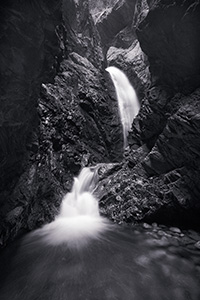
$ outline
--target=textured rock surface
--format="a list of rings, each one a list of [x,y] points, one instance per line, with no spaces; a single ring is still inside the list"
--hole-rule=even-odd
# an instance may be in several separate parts
[[[101,179],[97,191],[101,196],[101,206],[102,212],[116,222],[133,222],[143,220],[154,221],[178,224],[180,226],[193,226],[200,227],[199,219],[200,209],[198,180],[200,175],[199,170],[199,158],[200,154],[199,141],[199,101],[200,93],[199,89],[195,90],[199,85],[199,17],[199,6],[198,2],[173,1],[173,4],[163,1],[159,1],[150,4],[151,9],[146,18],[139,26],[137,32],[142,48],[148,56],[151,74],[151,86],[146,90],[139,115],[135,120],[129,138],[130,149],[126,152],[122,168],[110,170],[106,180]]]
[[[136,1],[105,1],[103,6],[104,12],[96,19],[97,27],[89,13],[88,1],[66,0],[62,2],[62,10],[59,1],[50,2],[42,1],[29,1],[20,6],[21,1],[2,3],[0,64],[2,81],[1,90],[0,137],[1,180],[0,193],[1,217],[1,244],[19,233],[21,229],[32,229],[52,219],[58,210],[63,194],[71,188],[73,176],[84,166],[102,163],[99,169],[99,183],[95,192],[100,199],[101,213],[118,223],[146,221],[155,221],[184,226],[199,226],[200,207],[199,202],[200,191],[198,185],[200,175],[199,164],[200,155],[199,134],[200,91],[199,86],[199,1]],[[141,110],[134,122],[128,138],[130,147],[126,151],[122,160],[122,137],[115,96],[110,78],[104,70],[107,56],[108,63],[118,66],[126,72],[137,91],[141,101]]]
[[[3,157],[2,190],[0,196],[1,200],[2,232],[2,244],[9,238],[13,238],[22,228],[32,229],[53,218],[59,207],[63,194],[71,189],[72,179],[84,165],[100,162],[119,161],[122,157],[122,133],[118,115],[117,101],[108,94],[104,73],[104,62],[98,33],[89,12],[87,1],[83,1],[78,4],[74,1],[63,1],[61,10],[57,3],[49,7],[41,1],[39,4],[33,3],[33,8],[29,2],[17,12],[12,10],[9,5],[5,6],[5,12],[17,22],[17,37],[13,40],[9,30],[13,30],[9,22],[5,17],[5,24],[8,32],[9,44],[3,44],[6,52],[10,44],[14,50],[10,53],[2,65],[2,77],[7,72],[7,76],[2,87],[5,91],[5,105],[2,117],[8,113],[9,118],[3,128],[2,145]],[[24,29],[24,14],[30,11],[30,28]],[[34,28],[36,13],[38,19],[42,20],[46,11],[48,23],[45,19]],[[16,48],[17,39],[25,34],[25,47],[19,43]],[[12,119],[8,107],[16,114],[16,120]],[[8,63],[11,55],[18,55],[14,58]],[[18,74],[13,77],[11,68]],[[47,28],[43,28],[47,22]],[[56,68],[56,62],[60,63]],[[13,177],[14,183],[10,182]],[[40,96],[37,100],[40,91]]]
[[[101,37],[104,50],[104,53],[106,53],[113,40],[118,33],[132,22],[134,12],[135,8],[135,1],[127,0],[128,1],[123,0],[119,0],[112,8],[104,11],[99,17],[97,21],[97,27]]]
[[[199,38],[200,32],[200,7],[198,1],[174,1],[173,3],[166,1],[160,1],[151,11],[146,18],[140,25],[137,32],[143,50],[148,56],[150,64],[152,78],[154,82],[173,88],[176,91],[190,92],[199,86],[200,82],[200,42]]]
[[[117,0],[96,0],[98,1],[89,0],[89,8],[92,16],[95,22],[97,21],[101,14],[105,12],[106,9],[107,11],[111,10],[114,5],[119,1]]]
[[[138,97],[140,100],[144,97],[144,93],[145,89],[150,83],[150,76],[148,64],[145,54],[142,51],[139,44],[138,40],[134,39],[134,40],[130,46],[130,47],[123,49],[124,48],[119,48],[112,46],[109,49],[107,53],[107,60],[109,65],[111,66],[113,65],[117,67],[125,72],[137,93]]]
[[[49,3],[46,1],[28,1],[22,4],[21,1],[2,1],[0,5],[1,15],[1,20],[0,24],[1,30],[0,72],[1,76],[1,85],[0,89],[1,99],[0,124],[0,194],[1,215],[5,216],[5,211],[10,213],[5,217],[12,225],[6,227],[7,235],[14,236],[23,222],[24,212],[28,213],[26,205],[23,202],[23,193],[29,194],[29,191],[24,191],[24,187],[18,190],[18,194],[11,195],[13,190],[15,190],[22,174],[27,174],[27,166],[30,153],[27,148],[29,143],[32,138],[33,131],[38,127],[39,120],[37,112],[37,101],[42,81],[51,81],[55,75],[57,67],[59,63],[60,52],[59,43],[56,30],[57,26],[61,21],[61,1],[56,1]],[[37,149],[37,142],[32,150]],[[9,206],[12,200],[16,203]],[[30,202],[32,200],[27,196]]]
[[[33,128],[37,126],[38,121],[36,108],[40,85],[42,80],[50,80],[55,74],[56,65],[55,55],[59,55],[57,40],[55,29],[60,19],[60,1],[49,4],[42,0],[39,6],[35,1],[27,1],[25,5],[20,5],[20,1],[13,2],[9,1],[1,3],[1,43],[0,62],[1,86],[0,137],[1,137],[0,150],[1,182],[0,189],[10,188],[10,185],[22,171],[22,163],[26,150],[26,143]]]
[[[144,1],[125,1],[120,0],[114,5],[108,6],[101,15],[97,18],[96,22],[100,35],[104,52],[108,65],[112,66],[113,65],[124,71],[133,85],[137,93],[140,100],[143,98],[145,88],[149,85],[150,77],[146,55],[142,52],[136,34],[136,28],[140,21],[144,18],[148,11],[148,4]]]
[[[161,134],[160,134],[151,150],[144,144],[136,150],[132,150],[128,153],[122,168],[119,167],[117,173],[114,167],[112,172],[105,174],[106,180],[101,180],[97,190],[97,194],[101,195],[101,202],[103,214],[118,222],[131,222],[143,220],[152,221],[164,222],[181,226],[199,226],[199,216],[200,210],[198,181],[199,179],[199,162],[200,156],[198,122],[199,124],[199,103],[200,91],[198,90],[189,96],[176,96],[170,100],[175,103],[174,111],[168,119]]]

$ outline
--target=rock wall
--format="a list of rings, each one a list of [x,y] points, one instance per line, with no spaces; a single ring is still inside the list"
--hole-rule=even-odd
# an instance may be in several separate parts
[[[148,11],[148,6],[146,1],[134,1],[120,0],[107,6],[101,14],[96,20],[96,23],[101,39],[104,55],[108,65],[112,66],[113,65],[124,71],[133,85],[137,93],[140,100],[144,97],[144,90],[148,85],[150,80],[150,76],[148,68],[148,62],[146,56],[142,51],[136,35],[136,29],[137,25],[144,17]]]
[[[152,10],[138,28],[137,33],[142,49],[148,56],[152,78],[153,82],[160,85],[167,86],[176,91],[180,91],[184,93],[189,93],[199,86],[200,80],[200,42],[199,38],[200,26],[200,10],[198,1],[174,1],[173,4],[170,2],[160,1],[156,6],[152,7]]]
[[[36,108],[37,106],[37,98],[39,94],[39,88],[42,80],[49,80],[55,75],[56,61],[54,57],[59,55],[55,30],[60,18],[60,2],[49,4],[42,0],[40,4],[33,1],[28,1],[22,6],[20,1],[10,2],[12,1],[4,2],[1,5],[1,45],[0,62],[1,84],[0,90],[1,96],[0,130],[1,142],[0,150],[1,172],[1,190],[8,188],[12,182],[22,171],[22,164],[23,158],[26,152],[26,143],[34,127],[36,127],[38,121]]]
[[[0,64],[2,84],[1,89],[0,137],[1,180],[0,193],[1,219],[1,245],[17,236],[23,230],[30,230],[52,220],[57,212],[64,193],[70,190],[73,178],[83,166],[102,163],[99,172],[99,183],[96,190],[97,195],[100,199],[101,213],[118,223],[148,221],[199,227],[199,198],[200,192],[198,187],[200,146],[199,142],[199,77],[200,73],[199,56],[199,1],[133,1],[98,1],[99,7],[105,11],[96,18],[92,18],[88,10],[95,12],[94,7],[88,6],[88,1],[65,0],[48,3],[44,0],[36,1],[29,0],[24,3],[17,1],[1,2],[1,39]],[[104,70],[107,63],[117,66],[126,72],[137,91],[141,102],[141,109],[133,124],[129,137],[129,147],[122,156],[122,132],[118,114],[116,98],[111,80]]]
[[[15,188],[20,177],[26,169],[29,156],[28,145],[32,137],[33,132],[37,129],[39,122],[37,111],[37,99],[39,95],[41,82],[46,80],[51,81],[55,75],[57,67],[59,63],[60,50],[56,32],[56,27],[61,21],[61,1],[56,1],[49,3],[46,1],[27,1],[23,3],[20,1],[2,1],[0,5],[1,17],[0,25],[1,29],[1,36],[0,67],[1,85],[0,89],[1,99],[0,124],[0,191],[0,201],[2,217],[1,218],[5,217],[5,209],[10,212],[11,208],[9,202],[10,196]],[[16,201],[14,214],[20,214],[23,209],[19,207],[16,195],[13,200]],[[9,226],[6,230],[10,232]]]
[[[129,136],[130,150],[126,151],[122,168],[114,166],[113,171],[105,172],[105,176],[109,178],[109,184],[105,184],[108,179],[101,179],[96,192],[101,195],[102,212],[115,221],[121,223],[125,222],[154,221],[182,226],[190,226],[200,227],[199,219],[200,209],[198,180],[199,176],[199,159],[200,155],[199,140],[199,99],[200,95],[199,68],[200,64],[199,55],[199,11],[200,7],[198,1],[174,1],[173,3],[165,1],[150,2],[150,10],[147,16],[139,25],[136,31],[142,50],[147,54],[151,73],[151,85],[146,88],[140,112],[133,123],[132,130]]]
[[[3,81],[2,90],[4,97],[2,117],[7,116],[2,129],[2,160],[3,166],[1,175],[2,185],[0,196],[1,212],[1,243],[5,244],[7,240],[12,239],[23,229],[30,230],[52,220],[57,212],[64,193],[70,190],[73,178],[83,166],[100,162],[118,161],[122,159],[122,148],[123,140],[116,100],[110,96],[107,85],[108,75],[104,75],[104,62],[100,39],[92,18],[89,13],[88,1],[65,1],[49,4],[44,1],[28,1],[22,7],[17,1],[15,4],[7,3],[3,5],[4,9],[1,64]]]
[[[97,21],[97,27],[101,37],[104,51],[105,54],[111,45],[116,35],[127,26],[132,22],[134,12],[135,8],[135,1],[127,0],[128,1],[122,0],[118,1],[117,1],[115,5],[109,9],[105,9],[104,11],[99,17]]]

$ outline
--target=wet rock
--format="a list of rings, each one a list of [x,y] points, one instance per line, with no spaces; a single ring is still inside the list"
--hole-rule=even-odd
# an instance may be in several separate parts
[[[93,0],[89,0],[89,8],[92,16],[95,22],[96,22],[101,14],[104,13],[105,10],[111,10],[114,5],[115,5],[118,0],[99,0],[95,2]]]
[[[195,242],[195,247],[198,249],[200,249],[200,242],[199,240],[196,244]]]
[[[88,1],[63,1],[62,8],[59,2],[48,5],[41,0],[21,6],[17,3],[10,5],[3,5],[6,18],[2,23],[5,28],[2,35],[2,43],[7,57],[1,65],[4,78],[2,87],[4,98],[0,119],[2,131],[2,163],[0,205],[1,203],[2,235],[3,243],[15,237],[21,229],[31,230],[53,219],[58,211],[63,195],[71,189],[73,178],[83,166],[94,165],[99,162],[118,161],[122,159],[122,148],[123,140],[118,113],[117,102],[109,94],[104,76],[104,60],[99,36],[93,20],[89,13]],[[22,211],[17,215],[13,213],[16,207],[22,207]],[[11,45],[13,50],[5,50]],[[28,17],[29,27],[25,26]],[[17,35],[12,39],[16,30]],[[4,120],[7,113],[9,118]],[[11,23],[16,24],[15,29]],[[34,9],[31,13],[30,6]]]
[[[0,21],[1,34],[0,38],[1,42],[0,64],[1,86],[0,137],[1,141],[0,150],[0,165],[1,169],[0,180],[0,190],[8,189],[11,182],[15,183],[16,179],[23,171],[23,161],[26,155],[26,144],[33,130],[38,124],[38,118],[36,109],[39,92],[39,86],[43,80],[51,80],[55,74],[57,62],[55,58],[59,56],[60,51],[55,29],[61,20],[60,10],[61,0],[56,3],[46,3],[46,1],[40,1],[40,6],[34,1],[28,1],[23,4],[19,1],[11,2],[7,2],[3,1],[0,5],[1,15],[1,23]],[[54,23],[51,19],[54,18]]]
[[[59,65],[59,59],[62,52],[59,46],[60,42],[57,35],[57,27],[61,22],[61,1],[47,3],[47,1],[27,1],[23,3],[20,1],[2,1],[0,5],[1,15],[1,19],[0,23],[1,33],[0,39],[1,43],[0,62],[1,86],[0,90],[1,98],[0,125],[0,183],[1,227],[3,244],[7,238],[15,236],[20,229],[26,223],[23,219],[26,210],[23,201],[23,195],[14,194],[20,179],[29,167],[29,159],[34,159],[39,147],[38,143],[37,130],[39,122],[37,111],[37,100],[39,95],[41,83],[45,81],[52,81],[57,69]],[[27,196],[27,202],[32,201]]]
[[[1,38],[3,51],[1,57],[2,84],[1,88],[2,102],[0,117],[1,159],[1,191],[0,196],[2,227],[1,244],[13,238],[23,229],[31,230],[53,219],[58,211],[63,196],[72,186],[73,176],[77,175],[81,167],[101,163],[98,176],[99,180],[95,192],[100,201],[100,212],[115,222],[132,224],[143,221],[148,222],[166,223],[172,226],[199,226],[200,205],[199,200],[199,155],[200,151],[199,138],[199,38],[199,3],[195,1],[175,1],[169,5],[167,1],[116,1],[113,8],[106,9],[98,2],[105,12],[96,18],[97,28],[90,14],[87,1],[63,1],[63,12],[58,3],[48,4],[42,0],[38,2],[32,1],[20,6],[17,0],[8,8],[8,4],[1,4],[5,17],[1,22],[2,30]],[[128,138],[129,146],[122,156],[122,135],[115,93],[108,75],[104,70],[106,63],[105,55],[109,63],[117,66],[126,72],[137,91],[141,102],[141,109],[134,121]],[[153,225],[153,234],[164,237],[162,229]],[[176,245],[178,232],[168,232],[173,238]],[[95,13],[95,6],[89,8]]]
[[[170,227],[170,231],[174,232],[175,233],[181,233],[181,230],[179,228],[175,227]]]
[[[149,60],[151,73],[153,82],[169,87],[176,91],[190,92],[199,86],[200,80],[200,44],[199,40],[200,28],[200,21],[199,17],[200,11],[200,6],[198,1],[173,1],[175,2],[156,1],[156,5],[152,6],[148,15],[138,28],[137,33],[142,49],[147,55]]]
[[[162,89],[158,87],[156,93],[154,93],[156,101],[148,101],[148,105],[143,104],[138,117],[134,120],[132,130],[129,136],[130,148],[125,155],[123,168],[115,172],[103,180],[99,183],[100,190],[97,188],[101,201],[102,213],[119,223],[128,222],[137,222],[141,220],[145,220],[150,222],[154,221],[181,226],[192,226],[199,227],[199,212],[200,214],[198,179],[199,177],[199,166],[198,162],[200,153],[198,131],[197,126],[199,118],[199,89],[190,95],[184,95],[178,94],[170,98],[169,94],[161,93]],[[164,117],[163,123],[155,122],[156,118],[160,118],[161,113]]]
[[[196,17],[199,13],[199,6],[198,2],[188,3],[181,1],[176,1],[169,5],[163,1],[157,1],[153,6],[150,2],[150,13],[139,26],[137,32],[142,49],[147,54],[150,65],[151,79],[151,85],[145,92],[145,96],[142,102],[140,113],[133,122],[132,130],[129,135],[130,152],[126,154],[125,160],[128,161],[127,167],[132,169],[134,176],[130,184],[127,179],[132,176],[131,171],[125,168],[118,172],[120,179],[115,181],[114,186],[121,183],[126,173],[126,184],[133,189],[132,200],[137,193],[135,183],[137,179],[145,179],[145,191],[141,187],[139,193],[145,200],[146,190],[151,192],[144,202],[137,198],[140,205],[140,217],[150,221],[165,222],[169,224],[199,227],[199,190],[197,180],[199,176],[199,140],[198,133],[199,105],[199,89],[194,90],[199,84],[199,61],[198,54],[199,44],[197,36],[199,32],[199,21]],[[124,203],[121,208],[129,201],[129,195],[125,193],[123,187],[117,190]],[[120,213],[117,202],[112,207],[112,218],[118,220]],[[138,220],[132,212],[129,217],[125,216],[124,220]],[[133,201],[131,206],[135,207],[137,203]],[[186,39],[191,42],[187,45]],[[163,23],[160,18],[164,18]],[[105,195],[102,200],[105,201]]]
[[[107,9],[100,15],[96,23],[97,25],[98,30],[100,34],[102,42],[104,49],[104,53],[106,53],[113,40],[114,39],[116,34],[117,34],[128,25],[132,22],[135,6],[135,1],[131,1],[119,0],[121,1],[117,1],[114,7]]]
[[[146,58],[140,47],[139,43],[135,38],[131,38],[133,39],[133,41],[130,46],[124,49],[113,46],[110,47],[107,53],[107,58],[108,64],[112,66],[113,65],[124,71],[133,85],[136,91],[139,98],[140,99],[142,99],[144,95],[144,91],[145,87],[149,85],[150,79],[150,75]],[[131,36],[134,37],[132,32]]]
[[[148,68],[148,62],[145,54],[141,50],[135,31],[135,29],[139,21],[143,19],[148,10],[148,5],[144,0],[143,2],[137,1],[118,1],[112,7],[108,5],[96,20],[97,27],[100,34],[103,49],[108,65],[113,65],[124,71],[133,85],[137,93],[140,100],[144,97],[144,88],[149,85],[150,80],[150,76]],[[118,22],[119,18],[121,22]]]

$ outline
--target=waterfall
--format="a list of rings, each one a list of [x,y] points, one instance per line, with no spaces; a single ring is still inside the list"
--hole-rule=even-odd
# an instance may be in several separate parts
[[[182,234],[180,230],[166,229],[155,224],[134,225],[134,228],[114,225],[100,215],[98,201],[94,195],[94,190],[97,182],[100,178],[99,169],[100,165],[83,168],[78,176],[74,180],[71,192],[67,193],[62,200],[60,211],[54,221],[28,234],[6,251],[0,256],[0,300],[66,300],[112,300],[116,299],[125,300],[146,300],[169,299],[184,300],[188,299],[195,300],[200,299],[199,286],[199,274],[195,268],[200,258],[199,249],[195,249],[195,241],[199,240],[200,236],[195,233],[194,239],[189,241],[187,235]],[[127,142],[127,134],[131,127],[132,120],[139,110],[139,105],[134,91],[125,75],[116,68],[109,66],[108,70],[114,81],[118,97],[120,112],[123,128],[125,147]],[[110,199],[108,211],[114,200]],[[194,257],[194,262],[190,257],[190,250]],[[119,202],[118,210],[124,209]]]
[[[33,232],[32,235],[40,237],[48,244],[53,245],[57,245],[65,243],[70,247],[80,248],[87,243],[90,238],[98,238],[100,233],[104,231],[108,228],[108,221],[99,215],[98,201],[92,193],[96,183],[98,166],[94,168],[83,168],[78,177],[74,179],[73,186],[71,192],[66,194],[62,201],[60,212],[54,221]]]
[[[114,299],[127,300],[146,300],[169,299],[184,300],[188,299],[199,300],[199,276],[196,272],[194,262],[190,257],[188,245],[192,247],[192,241],[188,242],[187,235],[171,231],[168,229],[160,228],[156,225],[135,225],[134,228],[112,225],[99,215],[98,203],[93,193],[98,174],[98,167],[83,168],[78,177],[74,179],[72,190],[63,199],[59,214],[54,221],[27,235],[22,239],[11,245],[11,249],[0,255],[0,300],[67,300],[110,300]],[[198,265],[200,255],[198,249],[191,249]]]
[[[119,112],[123,130],[124,146],[125,149],[128,146],[127,137],[132,125],[133,120],[138,113],[140,108],[140,105],[135,91],[124,72],[113,66],[109,66],[111,67],[106,68],[106,70],[110,75],[112,80],[115,87],[118,102]]]

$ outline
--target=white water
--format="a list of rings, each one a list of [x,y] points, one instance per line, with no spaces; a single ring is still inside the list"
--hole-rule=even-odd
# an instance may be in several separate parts
[[[105,221],[99,214],[98,203],[93,194],[98,168],[84,168],[74,182],[72,191],[65,196],[62,203],[60,213],[53,222],[25,236],[18,244],[14,245],[0,257],[0,300],[109,300],[162,300],[172,299],[177,300],[200,300],[199,285],[199,276],[196,272],[194,263],[190,258],[187,246],[191,247],[192,242],[188,243],[187,237],[183,233],[186,245],[179,243],[181,236],[174,232],[174,238],[169,232],[165,235],[165,230],[155,226],[147,230],[139,226],[134,230],[113,225]],[[199,250],[191,249],[198,265],[199,259]]]
[[[111,67],[106,68],[106,70],[110,75],[116,90],[120,117],[123,129],[124,147],[125,149],[128,145],[127,140],[128,132],[130,131],[132,124],[133,120],[138,113],[140,108],[140,105],[135,91],[124,72],[113,66],[109,66]]]
[[[86,300],[134,300],[166,300],[170,299],[183,300],[200,300],[199,285],[199,274],[194,262],[199,266],[199,249],[191,248],[195,240],[188,242],[187,235],[183,234],[183,242],[181,234],[168,230],[165,234],[165,229],[153,226],[138,227],[134,230],[112,225],[99,215],[98,201],[93,194],[97,179],[98,167],[84,168],[74,182],[72,189],[63,199],[59,214],[53,222],[29,234],[1,256],[0,257],[0,300]],[[195,232],[195,239],[200,240]],[[194,261],[189,258],[194,256]]]
[[[78,177],[74,179],[74,182],[71,193],[66,194],[62,201],[60,212],[54,221],[46,225],[32,233],[32,235],[42,237],[45,242],[50,245],[57,245],[67,243],[68,247],[73,247],[80,248],[84,245],[86,245],[90,238],[98,238],[100,233],[104,231],[109,227],[108,222],[104,218],[100,216],[99,212],[98,201],[94,196],[92,192],[95,186],[97,174],[96,173],[97,168],[93,168],[93,172],[90,168],[83,168]]]

